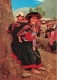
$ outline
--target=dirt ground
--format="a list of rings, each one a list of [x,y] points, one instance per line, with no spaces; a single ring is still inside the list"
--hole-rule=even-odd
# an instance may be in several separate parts
[[[8,76],[8,78],[7,79],[5,78],[6,76],[5,74],[3,79],[0,79],[0,80],[57,80],[56,77],[57,69],[56,71],[57,63],[57,54],[46,51],[43,49],[39,49],[40,55],[41,53],[42,61],[42,66],[46,68],[46,71],[41,71],[41,75],[32,74],[31,72],[32,75],[30,77],[24,78],[22,77],[23,71],[22,67],[20,65],[20,73],[14,76]],[[0,75],[1,75],[1,74],[0,73]]]

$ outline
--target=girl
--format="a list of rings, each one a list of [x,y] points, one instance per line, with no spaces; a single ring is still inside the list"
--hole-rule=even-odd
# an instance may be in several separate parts
[[[35,27],[37,19],[41,17],[40,15],[39,17],[39,13],[35,12],[30,12],[32,13],[27,14],[26,18],[29,22],[29,24],[23,24],[19,27],[15,28],[12,34],[14,37],[15,38],[13,43],[16,44],[12,46],[13,53],[14,53],[18,54],[16,56],[18,61],[22,66],[23,68],[28,69],[30,68],[32,73],[39,74],[41,74],[41,72],[37,70],[40,69],[45,70],[45,68],[42,68],[41,65],[41,57],[39,52],[37,48],[36,49],[36,45],[34,45],[33,41],[34,43],[34,39],[36,42],[36,31]],[[19,36],[21,36],[21,39],[22,41],[20,45],[19,42]],[[20,46],[21,45],[21,48]]]

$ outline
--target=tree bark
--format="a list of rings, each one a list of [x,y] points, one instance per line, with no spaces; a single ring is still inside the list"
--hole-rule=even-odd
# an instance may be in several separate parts
[[[10,34],[8,34],[8,31],[7,33],[6,28],[8,28],[11,23],[14,22],[15,22],[12,12],[11,4],[11,0],[0,0],[0,73],[1,71],[0,79],[3,80],[3,79],[8,77],[9,75],[13,75],[17,73],[14,67],[13,58],[12,60],[11,52],[12,54],[11,48],[11,44],[12,38]]]

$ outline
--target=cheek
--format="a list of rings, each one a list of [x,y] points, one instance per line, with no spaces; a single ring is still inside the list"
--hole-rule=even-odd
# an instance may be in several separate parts
[[[30,23],[32,23],[32,19],[30,19]]]
[[[23,19],[23,17],[20,18]]]
[[[32,19],[31,18],[31,22],[36,22],[36,20]]]
[[[22,19],[22,17],[19,18]]]
[[[21,17],[20,17],[17,19],[21,19]]]
[[[19,17],[18,19],[23,19],[23,17]]]
[[[18,18],[19,20],[19,17]]]

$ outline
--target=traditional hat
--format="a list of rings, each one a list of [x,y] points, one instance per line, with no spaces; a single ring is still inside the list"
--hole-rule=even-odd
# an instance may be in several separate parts
[[[19,17],[20,15],[23,16],[24,16],[24,13],[23,12],[19,12],[19,14],[18,13],[16,17]]]
[[[52,27],[48,28],[51,30],[49,31],[53,31],[56,30]]]
[[[40,14],[37,12],[31,12],[27,14],[25,18],[28,20],[33,16],[35,16],[39,19],[43,18],[42,17],[41,14]]]
[[[50,32],[52,32],[50,30],[46,30],[45,33]]]

